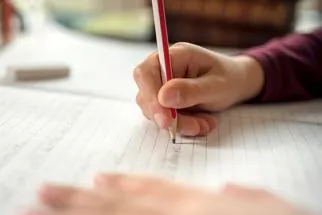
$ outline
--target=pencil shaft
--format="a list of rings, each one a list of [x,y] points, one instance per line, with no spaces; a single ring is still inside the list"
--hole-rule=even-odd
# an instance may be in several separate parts
[[[160,67],[161,76],[163,84],[164,84],[172,79],[173,77],[170,58],[168,37],[165,11],[164,2],[163,0],[152,0],[152,4],[154,17],[154,21],[156,34],[157,43],[159,55]],[[172,139],[173,142],[176,142],[177,112],[174,108],[171,108],[171,115],[173,119],[173,123],[171,127],[169,129],[170,135]]]

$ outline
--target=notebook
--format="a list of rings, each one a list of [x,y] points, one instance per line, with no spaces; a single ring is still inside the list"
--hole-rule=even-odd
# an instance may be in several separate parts
[[[143,117],[140,110],[134,103],[109,99],[74,95],[65,93],[57,93],[6,87],[0,87],[0,214],[13,215],[36,203],[36,192],[43,183],[50,182],[70,185],[91,186],[93,177],[100,172],[113,173],[117,172],[155,175],[177,181],[215,190],[229,182],[252,187],[266,189],[294,203],[317,212],[321,212],[322,186],[322,101],[314,101],[303,103],[263,106],[242,106],[214,115],[218,121],[218,127],[206,137],[186,138],[178,135],[178,144],[171,144],[168,132],[158,129],[154,124]]]

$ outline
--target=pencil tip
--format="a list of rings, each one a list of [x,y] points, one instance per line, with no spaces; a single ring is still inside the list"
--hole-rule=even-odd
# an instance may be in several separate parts
[[[176,142],[176,140],[174,139],[172,139],[172,143],[175,144]]]

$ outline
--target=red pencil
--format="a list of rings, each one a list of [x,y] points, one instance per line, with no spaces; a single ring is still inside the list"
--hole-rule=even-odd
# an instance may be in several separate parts
[[[161,71],[161,75],[163,83],[163,84],[169,81],[173,78],[170,56],[169,51],[169,46],[167,29],[166,20],[164,1],[165,0],[152,0],[155,28],[157,41]],[[175,143],[176,142],[177,124],[177,113],[176,109],[172,108],[171,113],[173,120],[172,126],[169,129],[170,134],[172,139],[172,142]]]

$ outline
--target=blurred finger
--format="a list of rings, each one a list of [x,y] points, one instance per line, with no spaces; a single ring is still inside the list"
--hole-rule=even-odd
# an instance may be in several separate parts
[[[136,195],[138,194],[143,195],[150,193],[154,193],[158,190],[162,191],[163,190],[170,186],[168,182],[164,180],[159,178],[128,175],[119,174],[109,175],[103,174],[99,174],[95,179],[95,184],[96,188],[102,189],[106,191],[112,190],[116,190],[118,192],[130,193]]]
[[[137,103],[141,109],[141,110],[143,114],[147,119],[152,120],[162,129],[164,129],[168,128],[171,124],[172,120],[171,115],[171,113],[169,109],[162,108],[159,104],[146,102],[143,97],[141,93],[139,93],[136,99]]]
[[[208,72],[211,68],[213,64],[214,59],[213,52],[199,46],[189,43],[181,42],[173,45],[170,49],[170,54],[172,67],[175,78],[196,78]]]
[[[67,210],[68,208],[79,207],[85,208],[88,207],[97,207],[103,205],[114,204],[106,200],[111,199],[106,195],[104,197],[95,192],[71,187],[57,186],[51,185],[47,185],[39,192],[39,197],[42,203],[52,208],[62,210]],[[111,195],[111,193],[108,194]]]
[[[219,78],[211,75],[206,75],[201,77],[193,79],[175,79],[168,82],[161,88],[158,97],[159,103],[164,107],[181,109],[193,107],[198,105],[212,101],[221,100],[217,98],[223,98],[227,93],[225,82]]]
[[[205,114],[193,115],[185,115],[179,114],[178,121],[178,128],[181,134],[185,136],[192,137],[198,136],[202,136],[206,135],[214,129],[216,124],[215,119],[210,115]]]
[[[159,90],[162,85],[161,77],[160,72],[160,65],[157,53],[152,53],[149,57],[136,68],[133,73],[134,79],[140,91],[144,98],[147,102],[150,102],[156,99]]]
[[[161,178],[154,177],[150,177],[127,175],[106,175],[98,175],[95,180],[95,188],[100,192],[109,192],[112,190],[113,193],[122,192],[125,199],[134,199],[143,202],[146,207],[148,202],[152,204],[157,208],[163,204],[169,204],[173,203],[177,199],[183,198],[187,196],[192,190],[182,184],[170,183],[172,182]]]
[[[216,121],[215,117],[211,114],[199,113],[201,114],[194,114],[194,116],[204,119],[207,123],[209,127],[210,131],[211,131],[216,128]]]
[[[268,195],[268,192],[260,189],[252,189],[238,185],[234,184],[228,184],[224,187],[223,192],[223,193],[229,195],[233,195],[242,197],[247,198],[257,198],[255,199]]]
[[[21,214],[24,215],[106,215],[107,212],[110,212],[109,209],[99,208],[85,208],[76,207],[72,208],[67,209],[69,210],[51,211],[45,211],[38,209],[31,209]]]

